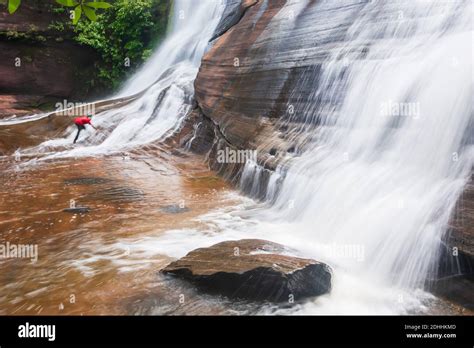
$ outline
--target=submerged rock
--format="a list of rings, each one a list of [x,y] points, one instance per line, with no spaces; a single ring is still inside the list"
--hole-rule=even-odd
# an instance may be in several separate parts
[[[132,187],[122,186],[114,186],[101,190],[97,191],[89,195],[88,194],[88,199],[97,200],[97,199],[119,203],[126,203],[139,201],[144,199],[145,194],[140,190]]]
[[[441,276],[464,275],[474,279],[474,169],[471,173],[470,178],[457,202],[449,224],[447,235],[445,237],[445,244],[441,259],[440,270]]]
[[[460,274],[456,276],[451,276],[430,282],[429,290],[436,295],[458,304],[470,310],[474,310],[474,280],[472,275],[468,276]]]
[[[88,207],[76,207],[72,208],[69,208],[63,209],[63,212],[71,213],[76,214],[82,214],[90,212],[92,210]]]
[[[75,178],[72,178],[64,180],[65,185],[98,185],[108,183],[112,181],[111,179],[99,177],[79,177]]]
[[[176,205],[172,205],[162,206],[160,209],[162,212],[170,214],[175,214],[184,213],[189,211],[191,210],[187,207],[183,207],[179,205],[175,204]]]
[[[297,301],[307,297],[322,295],[330,291],[331,285],[332,270],[328,265],[311,259],[305,259],[289,255],[289,250],[282,245],[268,241],[255,239],[243,239],[245,240],[221,242],[210,247],[193,250],[184,257],[168,265],[161,272],[174,275],[190,281],[208,292],[217,293],[231,297],[262,301],[263,300],[274,302]]]

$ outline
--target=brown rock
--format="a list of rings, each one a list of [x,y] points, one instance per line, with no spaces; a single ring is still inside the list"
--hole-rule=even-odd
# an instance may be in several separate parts
[[[93,64],[98,55],[92,49],[75,43],[72,39],[74,33],[72,28],[68,27],[69,17],[54,12],[52,3],[28,0],[23,2],[19,9],[12,16],[6,11],[0,11],[0,49],[3,58],[0,62],[0,94],[44,96],[59,100],[66,98],[83,97],[87,89],[83,86],[85,81],[80,75],[93,73]],[[54,29],[51,25],[53,23],[64,23],[66,29],[59,31]]]
[[[456,275],[464,275],[474,279],[474,180],[474,173],[471,173],[471,179],[467,184],[463,192],[459,198],[455,207],[445,239],[445,246],[442,254],[439,273],[440,277]]]
[[[44,97],[40,96],[30,95],[0,95],[0,119],[10,117],[18,117],[42,112],[36,106],[40,106],[48,101]]]
[[[433,282],[430,289],[433,293],[450,301],[458,304],[465,308],[472,310],[474,310],[474,280],[472,277],[460,276],[455,276],[444,278],[439,279]]]
[[[184,257],[168,265],[161,272],[174,275],[190,281],[208,292],[221,294],[235,298],[241,298],[253,300],[279,302],[287,301],[292,299],[296,301],[308,297],[321,295],[330,291],[332,271],[328,265],[311,259],[304,259],[289,255],[290,250],[281,245],[269,241],[254,239],[246,239],[242,240],[221,242],[210,247],[193,250]]]
[[[303,3],[295,0],[247,1],[240,3],[230,0],[223,18],[216,31],[216,38],[211,49],[204,56],[195,84],[195,97],[204,117],[216,128],[215,137],[209,143],[213,145],[209,158],[211,167],[232,182],[240,182],[243,165],[215,163],[215,153],[227,147],[246,150],[257,150],[257,162],[267,170],[274,170],[277,165],[283,165],[299,154],[309,142],[308,138],[317,136],[315,129],[321,116],[330,110],[337,118],[336,109],[340,102],[336,97],[316,102],[313,94],[324,59],[342,44],[353,18],[364,6],[363,2],[348,6],[342,3],[332,6],[313,0]],[[349,20],[343,25],[337,25],[324,19],[336,12]],[[257,198],[265,198],[265,188],[254,192],[251,184],[242,186],[243,191]],[[264,188],[269,173],[262,170],[258,179]],[[311,113],[313,120],[308,123],[303,116]],[[290,20],[292,12],[296,17]],[[361,55],[365,48],[361,46]]]
[[[473,241],[474,232],[474,173],[471,173],[471,178],[459,199],[451,222],[451,228],[448,240],[451,245],[457,246],[459,250],[466,254],[468,254],[472,257],[474,257],[474,239]]]
[[[0,50],[3,56],[0,65],[0,117],[37,113],[41,110],[52,110],[55,102],[69,99],[82,102],[96,93],[89,85],[90,78],[97,72],[94,65],[98,58],[98,54],[91,48],[77,43],[73,40],[74,32],[68,16],[63,13],[57,13],[53,10],[61,7],[49,1],[23,0],[21,5],[15,13],[10,15],[3,5],[0,9]],[[64,30],[56,30],[52,24],[64,23]]]
[[[78,78],[78,74],[81,70],[89,72],[96,56],[92,50],[68,42],[56,43],[54,41],[36,42],[0,41],[0,47],[3,59],[0,63],[0,73],[2,77],[0,81],[0,91],[5,91],[9,94],[30,95],[38,95],[54,97],[58,100],[80,94],[76,93],[79,89],[83,90]],[[15,66],[17,59],[20,59],[21,66]]]

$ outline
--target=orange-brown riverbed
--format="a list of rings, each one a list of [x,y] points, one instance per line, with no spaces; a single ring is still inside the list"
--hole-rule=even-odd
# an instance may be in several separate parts
[[[201,157],[186,153],[175,153],[171,156],[166,149],[161,151],[134,153],[123,155],[44,161],[24,166],[26,159],[21,159],[17,162],[11,157],[4,157],[0,164],[0,245],[37,247],[37,254],[24,257],[0,256],[0,315],[57,315],[193,314],[243,314],[270,313],[279,308],[272,305],[241,302],[201,293],[188,283],[161,275],[158,271],[171,261],[166,240],[159,237],[168,235],[168,241],[184,237],[178,231],[195,230],[206,231],[207,223],[199,217],[217,209],[232,209],[241,200],[231,194],[234,190],[207,168]],[[473,314],[460,307],[437,299],[427,312],[434,314]],[[63,211],[73,207],[81,210]]]
[[[0,314],[101,314],[222,313],[221,306],[187,300],[192,294],[186,286],[181,289],[178,282],[169,283],[157,272],[172,259],[158,253],[147,255],[136,251],[132,244],[142,242],[151,233],[155,235],[168,230],[195,227],[199,224],[194,218],[213,209],[232,204],[231,199],[226,195],[230,189],[226,183],[211,173],[201,159],[192,155],[172,156],[156,154],[150,155],[131,155],[94,158],[67,159],[14,170],[17,163],[10,160],[1,164],[0,209],[0,240],[2,244],[37,246],[37,259],[12,257],[0,259]],[[77,213],[63,211],[71,207],[86,207],[90,210]]]

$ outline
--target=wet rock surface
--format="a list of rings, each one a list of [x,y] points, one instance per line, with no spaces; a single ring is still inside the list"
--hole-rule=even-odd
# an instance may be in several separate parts
[[[317,126],[320,118],[330,110],[334,113],[340,103],[339,94],[332,100],[320,100],[316,105],[312,96],[321,68],[325,61],[343,42],[352,21],[365,6],[363,2],[342,3],[337,4],[314,1],[282,0],[266,1],[243,1],[239,6],[232,0],[227,3],[226,11],[216,31],[217,38],[213,46],[203,58],[199,73],[195,82],[196,100],[204,115],[217,126],[226,140],[237,148],[248,149],[259,148],[259,163],[272,165],[273,157],[284,158],[289,150],[305,146],[291,133],[303,131],[311,134],[311,125]],[[336,12],[348,19],[343,26],[324,19]],[[354,52],[354,59],[362,59],[366,49],[362,44],[359,52]],[[314,115],[310,121],[294,115],[304,115],[308,109]],[[286,129],[280,128],[283,120]],[[337,89],[343,91],[344,85]]]
[[[93,74],[93,63],[98,57],[97,53],[88,47],[76,44],[72,38],[73,30],[68,28],[66,17],[54,11],[50,3],[42,1],[24,1],[16,13],[12,16],[2,7],[0,14],[0,49],[3,58],[0,62],[0,100],[11,105],[7,108],[14,114],[21,115],[33,108],[46,109],[51,109],[51,103],[72,97],[83,97],[87,95],[83,80],[78,73]],[[16,57],[21,59],[21,69],[14,65]],[[56,30],[52,23],[63,25],[63,30]],[[54,82],[50,79],[54,75]]]
[[[473,182],[474,174],[471,172],[471,177],[464,189],[455,206],[440,254],[440,256],[437,279],[433,280],[429,285],[432,292],[472,310],[474,301],[474,186]]]
[[[210,247],[193,250],[184,257],[166,266],[161,272],[167,274],[171,274],[189,281],[208,292],[216,294],[221,294],[233,298],[240,298],[259,301],[284,302],[293,300],[297,301],[309,297],[321,295],[329,292],[331,288],[332,269],[327,265],[314,260],[295,257],[290,254],[290,250],[279,244],[264,240],[252,239],[221,242]]]
[[[460,254],[462,260],[454,262],[460,265],[459,272],[473,276],[474,276],[474,179],[474,172],[472,172],[470,180],[458,200],[451,221],[446,240],[448,248],[449,249],[457,248],[458,254]]]
[[[63,209],[63,212],[75,214],[83,214],[87,213],[91,211],[91,208],[83,206],[79,207],[74,207]]]
[[[243,0],[245,1],[237,0],[227,0],[225,9],[221,19],[216,28],[213,36],[211,39],[211,41],[217,38],[222,35],[233,26],[239,22],[247,10],[249,8],[257,3],[257,0]]]
[[[463,307],[470,310],[474,310],[474,278],[472,275],[467,277],[460,275],[459,276],[449,277],[437,280],[432,283],[430,289],[433,293],[439,296],[447,299],[462,306]]]
[[[145,194],[140,190],[132,187],[122,186],[114,186],[112,187],[106,188],[95,192],[87,196],[87,198],[93,200],[102,200],[106,201],[119,203],[124,202],[131,202],[140,201],[144,199]]]
[[[172,214],[178,214],[188,212],[191,210],[187,207],[185,207],[178,205],[167,205],[162,207],[161,206],[160,210],[165,213]]]
[[[64,180],[65,185],[98,185],[108,183],[112,181],[113,180],[105,178],[99,177],[80,177],[76,178],[72,178]]]

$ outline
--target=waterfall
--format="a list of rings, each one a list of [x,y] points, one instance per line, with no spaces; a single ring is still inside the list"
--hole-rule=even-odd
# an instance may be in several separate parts
[[[66,137],[49,140],[23,153],[49,153],[46,158],[53,158],[75,156],[88,156],[129,149],[161,140],[176,130],[191,108],[194,91],[194,81],[200,65],[200,61],[208,45],[225,7],[220,0],[199,1],[175,0],[173,6],[170,33],[146,64],[131,78],[114,98],[125,97],[140,93],[139,97],[129,104],[98,113],[92,122],[100,128],[100,132],[90,131],[81,134],[81,141],[73,148],[72,143],[76,130],[74,126],[69,127],[66,133]]]
[[[313,102],[304,110],[298,103],[298,85],[294,89],[292,100],[296,112],[281,123],[300,122],[306,127],[295,135],[312,139],[299,156],[288,163],[281,186],[276,178],[269,180],[268,191],[272,197],[278,192],[272,206],[254,213],[262,223],[258,229],[281,242],[298,247],[306,252],[354,275],[366,275],[371,282],[409,288],[421,287],[436,264],[437,256],[453,207],[465,184],[474,163],[472,116],[473,77],[472,68],[472,3],[468,1],[373,1],[365,3],[354,18],[341,45],[325,58],[320,70],[309,70],[301,84],[316,80],[310,98]],[[363,251],[363,260],[341,256],[334,249]],[[243,172],[248,182],[248,172],[256,172],[251,162]],[[331,1],[321,3],[321,8],[335,6]],[[341,26],[347,19],[335,16],[331,21],[340,21]],[[282,175],[280,169],[274,176]]]
[[[200,2],[196,1],[182,0],[176,0],[173,5],[173,12],[171,17],[170,30],[170,34],[153,55],[141,70],[137,73],[126,83],[119,96],[125,96],[140,92],[146,87],[152,85],[168,69],[177,64],[186,64],[195,69],[200,66],[201,59],[207,47],[217,25],[220,19],[226,3],[218,0],[204,1]],[[197,71],[193,70],[194,78]]]
[[[259,181],[263,169],[255,161],[247,162],[240,181],[254,195],[265,191],[267,201],[261,204],[241,197],[243,204],[199,217],[203,227],[150,235],[139,247],[174,257],[180,257],[190,250],[224,240],[244,238],[263,238],[301,250],[301,255],[328,263],[334,270],[332,293],[296,308],[309,313],[351,314],[356,313],[404,313],[413,303],[406,296],[420,290],[433,272],[452,211],[474,165],[473,122],[472,20],[473,8],[471,0],[409,0],[379,1],[363,0],[321,1],[313,5],[331,15],[331,28],[346,27],[342,39],[333,45],[332,30],[315,31],[315,39],[331,47],[321,58],[320,66],[307,68],[303,78],[294,85],[288,104],[293,111],[279,120],[281,129],[288,129],[288,138],[295,141],[295,154],[279,166],[264,184]],[[28,151],[50,153],[47,158],[95,155],[134,148],[159,142],[178,128],[192,106],[194,83],[202,57],[224,10],[221,0],[175,0],[170,33],[146,65],[127,82],[117,97],[142,93],[130,104],[101,112],[93,121],[102,132],[88,132],[76,148],[71,145],[75,130],[71,125],[64,137],[47,141]],[[278,23],[301,31],[301,17],[310,0],[288,0],[284,8],[272,21],[291,13],[294,20]],[[279,26],[270,22],[265,30],[278,35]]]
[[[307,68],[303,78],[294,85],[288,103],[294,110],[279,121],[295,144],[297,155],[281,164],[265,183],[267,201],[260,205],[246,200],[231,213],[225,209],[202,216],[199,221],[209,222],[209,229],[201,233],[194,230],[170,231],[167,235],[157,235],[152,251],[179,258],[190,250],[225,240],[244,238],[261,238],[284,244],[301,251],[302,256],[315,258],[331,265],[335,271],[332,293],[295,309],[303,313],[340,314],[403,313],[419,311],[428,295],[422,291],[426,279],[432,275],[450,216],[474,163],[472,113],[473,78],[472,69],[472,5],[470,1],[428,1],[400,0],[388,2],[349,0],[342,5],[336,1],[320,1],[315,6],[322,12],[336,14],[329,19],[332,28],[347,27],[342,37],[322,58],[320,66]],[[279,35],[280,25],[286,25],[295,30],[309,30],[305,26],[312,25],[318,40],[327,44],[332,42],[332,30],[317,31],[319,23],[312,24],[300,19],[309,1],[289,1],[268,25],[262,38]],[[261,192],[261,168],[252,160],[244,168],[240,182],[252,195]],[[292,12],[293,21],[277,21],[281,17],[287,17]]]

